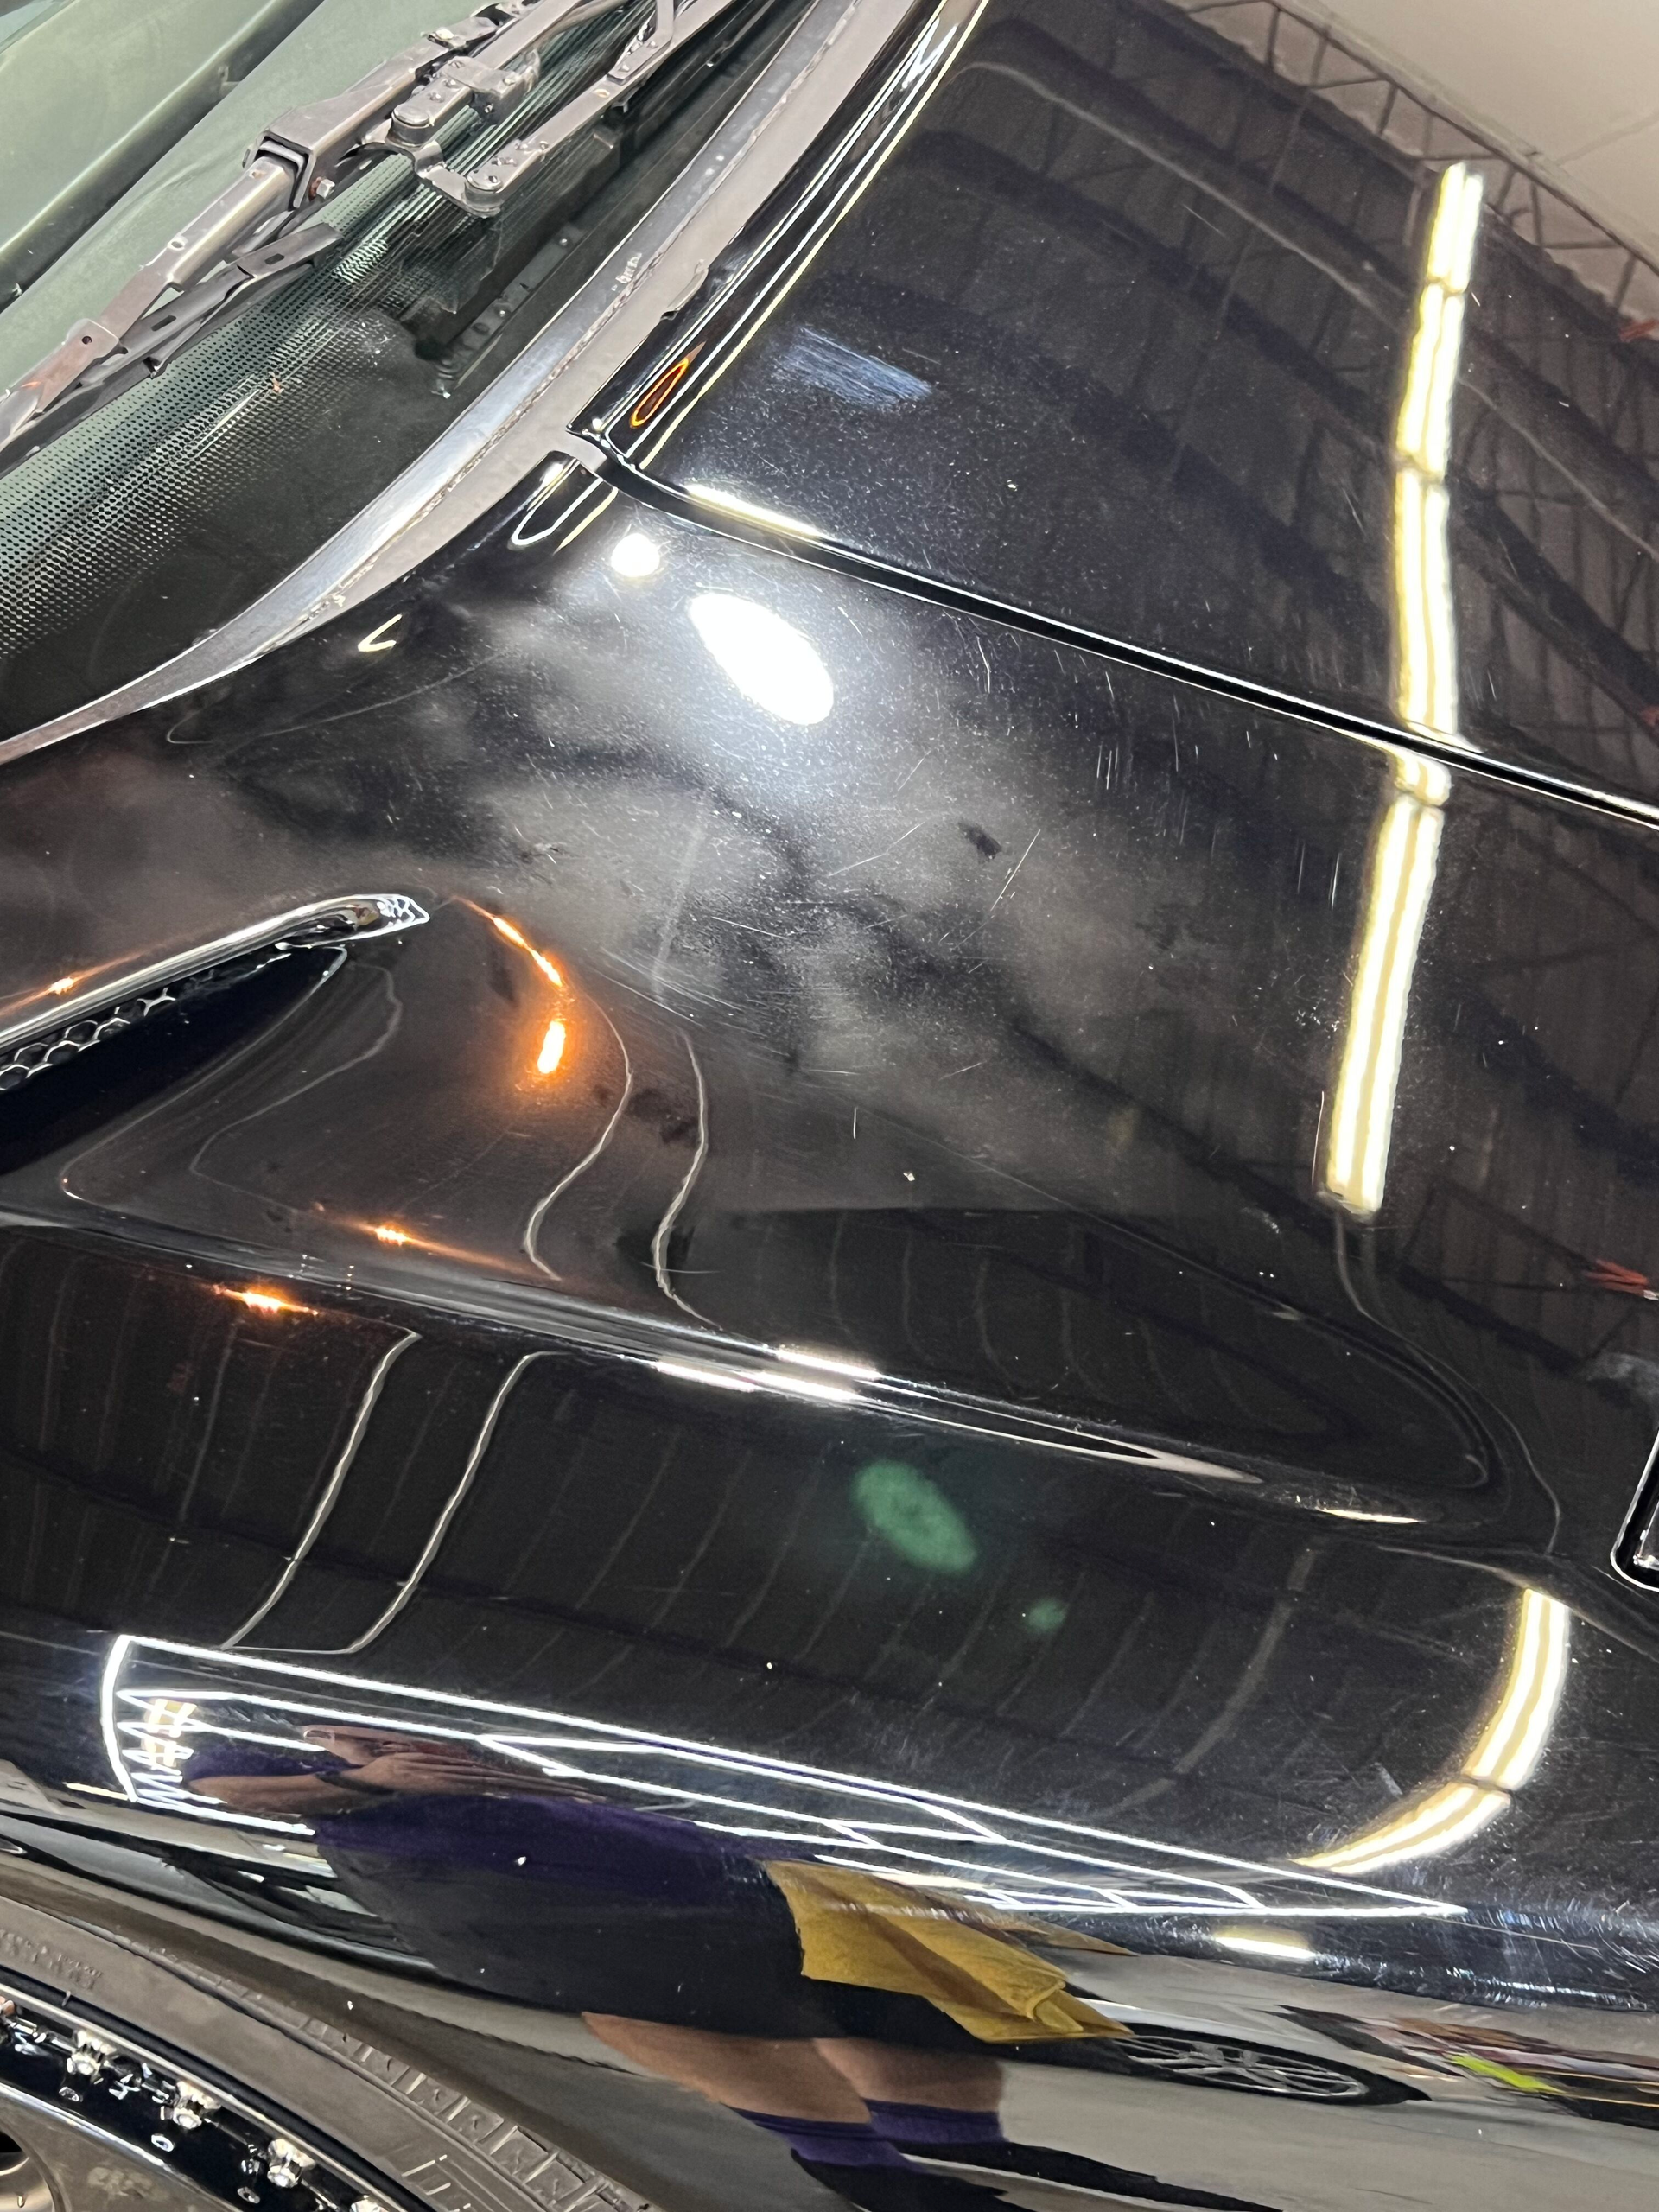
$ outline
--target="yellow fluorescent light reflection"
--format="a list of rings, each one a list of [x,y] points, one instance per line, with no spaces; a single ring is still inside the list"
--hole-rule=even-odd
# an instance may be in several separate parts
[[[1432,225],[1425,271],[1426,282],[1457,294],[1466,292],[1471,280],[1484,188],[1480,175],[1463,162],[1451,164],[1442,174]]]
[[[1395,435],[1395,572],[1399,674],[1395,699],[1402,719],[1414,728],[1455,741],[1458,719],[1454,616],[1447,532],[1448,508],[1444,482],[1464,338],[1465,299],[1480,219],[1483,185],[1478,174],[1460,162],[1446,169],[1440,181]]]
[[[1367,882],[1359,952],[1320,1172],[1321,1187],[1357,1215],[1375,1216],[1382,1201],[1410,988],[1437,867],[1441,818],[1440,807],[1400,791],[1389,802],[1375,838]]]
[[[1427,437],[1431,389],[1434,382],[1434,363],[1440,343],[1441,315],[1446,296],[1436,286],[1428,286],[1420,294],[1416,323],[1408,361],[1406,385],[1395,432],[1395,448],[1402,455],[1413,458],[1420,454]]]
[[[1395,435],[1394,594],[1396,661],[1395,706],[1402,723],[1421,734],[1461,746],[1457,646],[1446,471],[1464,335],[1465,301],[1478,231],[1484,188],[1478,173],[1459,162],[1443,171],[1437,194]],[[1441,813],[1452,785],[1443,765],[1402,752],[1395,757],[1394,788],[1374,833],[1351,993],[1332,1107],[1315,1173],[1324,1193],[1361,1218],[1375,1217],[1382,1203],[1411,987],[1438,865]]]
[[[1395,588],[1398,666],[1395,702],[1402,721],[1425,733],[1458,742],[1459,700],[1454,612],[1447,528],[1449,501],[1444,484],[1406,468],[1395,479]]]
[[[1341,1844],[1297,1862],[1323,1871],[1355,1875],[1418,1857],[1446,1852],[1479,1833],[1509,1808],[1512,1795],[1535,1774],[1557,1716],[1566,1679],[1569,1636],[1567,1608],[1541,1592],[1523,1591],[1492,1707],[1455,1779],[1418,1793],[1386,1818]]]
[[[1509,1804],[1505,1794],[1465,1781],[1444,1786],[1415,1802],[1412,1808],[1345,1844],[1300,1859],[1297,1863],[1330,1872],[1359,1873],[1406,1859],[1440,1853],[1465,1840],[1489,1825]]]
[[[1465,1763],[1465,1771],[1472,1778],[1510,1792],[1523,1785],[1535,1773],[1554,1724],[1566,1681],[1568,1636],[1567,1608],[1537,1591],[1524,1592],[1512,1649],[1510,1669],[1491,1719]]]
[[[1465,311],[1465,298],[1429,285],[1420,296],[1417,322],[1408,358],[1406,391],[1396,427],[1395,448],[1401,458],[1434,477],[1444,476],[1448,450],[1451,417],[1461,357]]]

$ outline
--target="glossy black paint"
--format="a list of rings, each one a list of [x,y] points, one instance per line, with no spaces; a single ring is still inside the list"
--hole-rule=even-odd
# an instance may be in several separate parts
[[[1122,1784],[1077,1774],[1077,1700],[1223,1844],[1294,1853],[1357,1818],[1371,1763],[1433,1768],[1478,1703],[1494,1631],[1476,1637],[1461,1696],[1353,1676],[1353,1719],[1329,1711],[1356,1811],[1307,1802],[1249,1738],[1185,1768],[1285,1590],[1385,1561],[1389,1619],[1459,1599],[1501,1624],[1509,1575],[1552,1588],[1645,1650],[1647,1601],[1615,1581],[1607,1557],[1646,1452],[1647,1302],[1586,1279],[1644,1249],[1650,1047],[1593,1018],[1643,960],[1647,839],[1627,825],[1457,779],[1416,977],[1385,1206],[1375,1229],[1344,1225],[1312,1183],[1388,755],[776,559],[569,484],[351,620],[198,696],[12,766],[13,1003],[50,973],[103,971],[372,878],[421,897],[435,920],[307,976],[181,1082],[157,1042],[150,1086],[58,1144],[44,1106],[7,1183],[16,1523],[55,1497],[63,1532],[12,1550],[16,1598],[116,1627],[217,1641],[245,1617],[302,1526],[391,1332],[433,1332],[402,1365],[331,1528],[266,1629],[279,1646],[348,1644],[398,1589],[511,1359],[545,1344],[397,1639],[451,1586],[466,1604],[505,1599],[481,1675],[452,1657],[450,1687],[491,1690],[540,1612],[777,1672],[820,1605],[804,1678],[905,1711],[963,1694],[1060,1741],[1066,1802],[1103,1814]],[[996,1528],[961,1591],[904,1582],[844,1497],[857,1467],[897,1456]],[[801,1344],[893,1376],[855,1408],[738,1397],[650,1369],[700,1355],[747,1372],[765,1344]],[[1111,1601],[1077,1595],[1134,1559],[1178,1561],[1167,1687],[1138,1664],[1103,1709],[1102,1667],[1147,1600],[1141,1566]],[[736,1514],[747,1567],[705,1554],[713,1586],[734,1593],[783,1572],[775,1632],[668,1573],[732,1480],[760,1488]],[[571,1546],[545,1592],[523,1499],[549,1449],[559,1450],[563,1529],[588,1482],[615,1532]],[[1023,1616],[1049,1597],[1090,1621],[1075,1654],[1032,1637]],[[250,1313],[179,1270],[276,1287],[302,1311]],[[638,1542],[666,1550],[606,1596],[593,1574]],[[829,1522],[809,1539],[790,1469],[810,1465]],[[798,720],[747,699],[697,628],[737,667]],[[553,1077],[534,1070],[552,1015],[568,1033]],[[1213,1648],[1212,1607],[1239,1620],[1235,1656]]]
[[[1436,350],[1421,334],[1444,154],[1413,161],[1387,137],[1387,108],[1352,118],[1247,50],[1250,31],[1144,0],[992,0],[961,56],[881,170],[784,281],[761,224],[735,285],[717,276],[607,417],[609,437],[664,480],[750,502],[898,567],[1353,713],[1452,732],[1478,750],[1615,793],[1655,797],[1654,346],[1628,310],[1590,288],[1618,256],[1554,257],[1523,234],[1513,165],[1469,157],[1486,196],[1452,355],[1446,551],[1427,558],[1461,677],[1446,712],[1428,715],[1405,673],[1400,603],[1424,594],[1422,549],[1403,555],[1397,502],[1407,385]],[[691,353],[669,404],[649,400],[659,368]]]
[[[1587,793],[1646,788],[1537,725],[1507,757],[1571,772],[1586,797],[1523,790],[1439,734],[1393,746],[970,608],[759,523],[696,527],[669,480],[741,451],[753,497],[785,505],[785,454],[835,534],[1089,623],[1128,594],[1138,645],[1209,653],[1179,550],[1199,527],[1185,461],[1104,529],[1093,447],[1032,440],[1046,540],[980,496],[1028,349],[953,351],[1000,376],[957,463],[963,388],[901,447],[836,445],[858,397],[825,371],[795,423],[745,385],[830,327],[813,286],[872,305],[904,209],[1007,197],[1006,167],[939,168],[950,130],[1014,112],[985,67],[952,74],[789,302],[620,490],[559,462],[403,584],[213,686],[53,746],[1,747],[0,1033],[67,1020],[137,970],[321,899],[401,893],[431,918],[366,942],[288,950],[0,1096],[1,1983],[171,2038],[179,2066],[242,2082],[384,2175],[388,2205],[805,2212],[832,2199],[737,2110],[791,2111],[779,2054],[861,2046],[891,2099],[930,2064],[1002,2107],[1009,2135],[1096,2160],[1090,2196],[1011,2185],[1027,2212],[1172,2188],[1313,2212],[1401,2197],[1434,2207],[1645,2204],[1652,2194],[1654,1607],[1627,1520],[1654,1438],[1659,893],[1649,828]],[[815,1921],[788,1887],[801,1868],[887,1886],[834,1916],[872,1942],[907,1908],[1031,1962],[1132,2037],[965,2026],[938,1966],[804,1974]],[[1242,551],[1216,659],[1388,715],[1392,647]],[[1242,312],[1229,308],[1213,366],[1265,468],[1262,384],[1224,372]],[[1053,13],[1046,38],[1116,37],[1120,79],[1152,16]],[[1024,67],[1035,16],[988,13],[974,54]],[[1380,343],[1352,372],[1380,423],[1400,364]],[[914,307],[920,260],[879,302],[884,361]],[[984,254],[1001,316],[1035,262]],[[1344,1112],[1368,1165],[1334,1167]],[[1058,346],[1078,288],[1044,309]]]

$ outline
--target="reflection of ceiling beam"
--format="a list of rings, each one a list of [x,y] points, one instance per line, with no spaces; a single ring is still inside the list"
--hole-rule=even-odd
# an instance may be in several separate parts
[[[1206,451],[1187,443],[1162,419],[1131,414],[1140,367],[1116,386],[1034,350],[1020,357],[1024,380],[1046,383],[1076,427],[1113,440],[1131,437],[1136,461],[1150,471],[1179,468],[1182,487],[1212,510],[1228,530],[1242,531],[1252,554],[1344,624],[1378,622],[1379,611],[1363,588],[1310,550],[1306,537],[1251,493]],[[1659,694],[1649,664],[1585,600],[1579,584],[1556,569],[1491,495],[1464,480],[1456,495],[1459,556],[1476,559],[1491,586],[1551,648],[1628,710],[1637,715]],[[1295,383],[1317,422],[1373,462],[1378,454],[1360,391],[1300,348],[1287,332],[1227,292],[1220,273],[1194,269],[1176,250],[1113,213],[1112,229],[1144,273],[1166,288],[1177,308],[1202,317],[1226,309],[1230,330]],[[1051,236],[1098,243],[1101,205],[953,135],[936,133],[917,149],[917,164],[932,168],[956,189],[1024,207]],[[1502,410],[1491,391],[1476,385],[1499,433],[1513,429],[1525,452],[1554,470],[1557,464],[1538,448],[1542,429],[1561,436],[1541,387],[1529,406],[1542,428],[1535,435],[1512,419],[1525,394],[1512,378]],[[985,359],[1008,340],[988,321],[940,296],[940,335]],[[896,315],[914,320],[923,272],[891,289]],[[1466,331],[1483,359],[1495,358],[1500,348]],[[856,305],[868,307],[873,287],[861,282]],[[1654,487],[1642,476],[1643,498],[1651,500]],[[1481,558],[1490,539],[1498,557]],[[1482,715],[1479,727],[1501,735]]]
[[[1363,259],[1355,254],[1353,230],[1287,186],[1274,163],[1267,183],[1237,161],[1236,148],[1219,144],[1143,94],[1128,77],[1096,68],[1073,48],[1027,26],[1007,23],[982,41],[957,81],[980,72],[996,76],[1185,185],[1194,187],[1270,243],[1311,266],[1378,320],[1389,322],[1409,280],[1402,266],[1390,275],[1376,268],[1376,248]],[[1400,203],[1402,218],[1410,201],[1409,183],[1382,170]],[[1280,118],[1286,126],[1279,157],[1297,130],[1298,117],[1287,105]]]
[[[1406,83],[1363,43],[1354,44],[1328,19],[1314,22],[1278,0],[1173,0],[1206,42],[1206,59],[1249,71],[1260,84],[1284,87],[1280,98],[1299,98],[1308,115],[1325,118],[1325,128],[1374,147],[1377,159],[1412,168],[1455,158],[1484,169],[1489,200],[1507,232],[1539,258],[1560,291],[1575,298],[1580,286],[1599,293],[1616,311],[1645,313],[1652,306],[1659,276],[1652,259],[1613,234],[1533,170],[1518,151],[1508,151],[1447,109],[1427,86]]]
[[[1268,249],[1293,256],[1388,330],[1397,327],[1406,300],[1394,277],[1374,268],[1376,247],[1284,191],[1226,168],[1227,152],[1134,91],[1042,35],[1025,32],[987,41],[980,66],[1018,84],[1138,157],[1210,195],[1217,207],[1254,228]],[[1609,528],[1642,543],[1642,530],[1619,522],[1607,503],[1622,491],[1643,516],[1654,512],[1659,497],[1646,471],[1636,467],[1593,413],[1575,399],[1565,423],[1559,411],[1561,396],[1530,362],[1513,332],[1500,337],[1489,323],[1468,334],[1468,365],[1484,401],[1529,456],[1555,474]],[[1196,269],[1175,246],[1145,235],[1106,200],[1050,184],[1087,213],[1058,227],[1082,237],[1105,219],[1143,254],[1147,273],[1196,303],[1226,305],[1230,326],[1336,406],[1349,435],[1369,448],[1370,426],[1360,419],[1353,389],[1332,378],[1281,328],[1266,322],[1227,292],[1218,274]],[[1022,197],[1015,179],[1051,183],[990,154],[1004,195]],[[1543,283],[1543,270],[1506,235],[1513,274],[1520,283]],[[1045,72],[1058,79],[1087,86],[1087,106],[1045,83]],[[1580,480],[1586,471],[1608,478],[1605,493]],[[1584,605],[1592,632],[1618,637]],[[1584,604],[1579,582],[1561,577],[1560,585]],[[1576,461],[1563,454],[1564,437],[1584,449]],[[1540,339],[1553,345],[1558,334],[1553,326]],[[989,149],[975,149],[981,168]],[[1534,546],[1534,563],[1548,567]],[[969,183],[983,193],[983,176]],[[1380,147],[1370,157],[1388,160]]]
[[[1459,486],[1456,512],[1459,557],[1471,563],[1497,601],[1519,616],[1559,658],[1635,721],[1659,702],[1659,672],[1652,658],[1634,647],[1592,607],[1573,583],[1541,552],[1535,542],[1516,523],[1497,495],[1464,484]]]

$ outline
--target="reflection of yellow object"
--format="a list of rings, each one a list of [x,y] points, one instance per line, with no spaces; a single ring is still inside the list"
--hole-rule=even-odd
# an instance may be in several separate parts
[[[1565,2088],[1535,2075],[1521,2072],[1491,2061],[1464,2054],[1455,2054],[1447,2058],[1449,2065],[1471,2075],[1496,2081],[1507,2087],[1534,2094],[1547,2095],[1562,2095],[1569,2094]]]
[[[925,1894],[856,1871],[809,1862],[773,1861],[765,1870],[785,1897],[798,1928],[806,1977],[923,1997],[978,2038],[990,2042],[1126,2036],[1131,2031],[1065,1990],[1064,1973],[1016,1942],[957,1917]]]
[[[1363,1874],[1398,1862],[1451,1849],[1482,1831],[1510,1807],[1512,1793],[1530,1779],[1541,1759],[1556,1715],[1566,1679],[1569,1615],[1566,1607],[1540,1592],[1527,1590],[1516,1614],[1506,1667],[1488,1718],[1453,1780],[1414,1795],[1389,1816],[1335,1847],[1300,1860],[1300,1864],[1344,1874]]]

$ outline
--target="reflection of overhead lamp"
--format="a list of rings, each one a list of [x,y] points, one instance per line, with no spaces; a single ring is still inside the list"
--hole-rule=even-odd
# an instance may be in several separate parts
[[[1556,1714],[1566,1679],[1569,1617],[1566,1606],[1539,1592],[1528,1589],[1522,1598],[1506,1681],[1492,1716],[1465,1764],[1464,1771],[1471,1778],[1509,1792],[1529,1782],[1540,1762]]]
[[[685,486],[689,497],[731,514],[793,535],[817,540],[823,534],[806,522],[751,501],[737,494],[698,483]]]
[[[1317,1504],[1313,1509],[1328,1516],[1363,1522],[1404,1526],[1420,1526],[1421,1516],[1379,1511],[1325,1504]]]
[[[1402,721],[1422,733],[1456,741],[1459,705],[1454,613],[1447,531],[1448,499],[1444,482],[1407,466],[1395,477],[1395,617],[1399,664],[1395,701]]]
[[[392,633],[404,618],[400,612],[389,618],[359,641],[358,649],[360,653],[377,653],[393,650],[398,641]]]
[[[804,635],[780,616],[746,598],[723,593],[702,593],[690,599],[687,612],[704,646],[742,696],[781,720],[800,725],[813,725],[827,718],[835,702],[835,688],[822,658]]]
[[[78,978],[72,975],[57,979],[47,987],[48,995],[63,996],[75,989]]]
[[[661,565],[661,551],[655,541],[642,531],[630,531],[615,543],[610,555],[610,566],[616,575],[630,580],[643,579],[657,572]]]
[[[1357,1216],[1374,1217],[1382,1202],[1411,986],[1436,873],[1442,818],[1439,805],[1398,791],[1386,804],[1373,837],[1366,880],[1356,971],[1351,991],[1335,1093],[1326,1120],[1318,1173],[1321,1190]]]
[[[654,1371],[670,1377],[741,1393],[766,1392],[838,1405],[849,1405],[857,1402],[858,1392],[849,1385],[828,1382],[817,1377],[761,1369],[729,1370],[689,1361],[658,1359],[652,1363]]]
[[[1264,1929],[1249,1933],[1232,1930],[1217,1931],[1213,1939],[1217,1945],[1234,1952],[1257,1955],[1285,1961],[1306,1962],[1318,1956],[1314,1946],[1305,1937],[1294,1932]]]
[[[221,1294],[239,1301],[254,1312],[270,1314],[289,1313],[307,1313],[313,1311],[273,1291],[251,1289],[240,1291],[228,1290]]]
[[[412,1241],[409,1233],[391,1224],[383,1224],[373,1226],[372,1233],[378,1240],[390,1246],[407,1246]]]
[[[536,1061],[536,1071],[538,1075],[548,1076],[557,1071],[564,1054],[567,1033],[566,1023],[556,1019],[549,1023]]]
[[[1448,502],[1445,482],[1463,342],[1465,306],[1480,219],[1484,185],[1478,173],[1462,162],[1443,171],[1436,199],[1394,440],[1395,476],[1395,579],[1398,667],[1395,704],[1404,722],[1425,733],[1457,743],[1459,712],[1454,613],[1447,530]]]
[[[492,914],[489,918],[496,930],[506,939],[525,952],[534,963],[548,982],[556,987],[563,985],[563,980],[562,974],[548,957],[531,945],[518,928],[504,917]]]
[[[751,1393],[758,1387],[753,1381],[716,1368],[669,1359],[659,1359],[652,1363],[655,1371],[673,1379],[693,1382],[741,1393]]]
[[[858,1392],[848,1385],[820,1380],[811,1376],[765,1370],[750,1370],[750,1379],[758,1389],[829,1404],[850,1405],[857,1402]]]
[[[1466,163],[1454,163],[1442,173],[1431,226],[1395,436],[1394,591],[1397,666],[1395,704],[1403,723],[1446,744],[1465,746],[1459,734],[1456,628],[1448,533],[1449,501],[1445,479],[1464,332],[1465,304],[1480,220],[1483,181]],[[1321,1192],[1360,1218],[1373,1217],[1382,1204],[1410,992],[1437,871],[1442,810],[1450,794],[1451,777],[1440,762],[1401,750],[1393,753],[1393,785],[1372,836],[1354,969],[1335,1089],[1315,1171]]]
[[[1338,1847],[1302,1858],[1299,1864],[1338,1873],[1357,1874],[1453,1848],[1484,1830],[1510,1808],[1513,1794],[1535,1774],[1554,1722],[1566,1680],[1569,1618],[1567,1607],[1537,1590],[1527,1590],[1516,1611],[1506,1661],[1491,1713],[1452,1780],[1414,1794],[1394,1813]]]
[[[773,1347],[774,1355],[779,1361],[846,1376],[859,1381],[878,1380],[881,1370],[874,1365],[844,1357],[788,1347]]]

